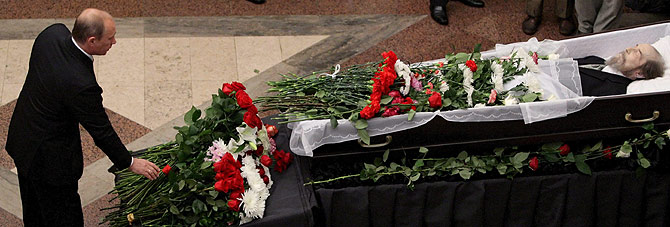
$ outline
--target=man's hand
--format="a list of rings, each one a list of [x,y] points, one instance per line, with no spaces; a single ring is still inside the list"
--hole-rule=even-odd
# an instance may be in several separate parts
[[[132,164],[129,168],[130,171],[137,174],[142,175],[152,180],[156,179],[159,176],[160,170],[156,165],[149,161],[143,159],[135,158]]]

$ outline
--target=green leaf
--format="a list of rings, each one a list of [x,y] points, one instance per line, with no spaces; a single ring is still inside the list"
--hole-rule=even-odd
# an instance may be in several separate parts
[[[184,180],[180,180],[178,183],[178,190],[180,190],[180,191],[184,188],[185,184],[185,181]]]
[[[363,129],[363,130],[367,128],[368,126],[368,124],[366,120],[364,119],[358,119],[355,123],[355,128],[359,130]]]
[[[560,161],[560,158],[555,154],[544,154],[543,157],[549,162],[556,162]]]
[[[192,204],[193,209],[194,213],[198,214],[199,213],[206,211],[207,211],[207,207],[205,203],[198,199],[195,199]]]
[[[412,182],[416,181],[420,178],[421,174],[420,173],[416,173],[410,177],[410,181]]]
[[[627,153],[628,154],[632,152],[632,147],[629,143],[629,141],[625,141],[623,145],[621,146],[620,151],[624,153]]]
[[[422,166],[423,168],[424,164],[423,160],[420,159],[416,161],[412,169],[415,170],[419,170]]]
[[[316,92],[315,95],[316,97],[321,98],[325,96],[325,92],[322,90],[320,90]]]
[[[410,109],[408,113],[408,121],[411,121],[414,117],[416,113],[416,111],[412,109]]]
[[[657,145],[659,149],[663,149],[663,146],[666,145],[665,140],[661,137],[660,137],[655,140],[655,144]]]
[[[648,159],[644,158],[640,158],[638,161],[638,162],[642,168],[647,168],[651,166],[651,165]]]
[[[585,162],[586,158],[587,158],[585,154],[581,154],[579,155],[574,155],[575,162]]]
[[[179,209],[174,205],[171,205],[169,209],[171,213],[175,215],[179,215],[180,213]]]
[[[338,122],[336,118],[333,116],[330,117],[330,122],[331,126],[333,129],[337,127],[338,126]]]
[[[583,173],[589,175],[591,175],[591,170],[589,166],[583,161],[579,161],[575,163],[578,170]]]
[[[370,143],[370,137],[368,133],[365,129],[359,129],[358,131],[357,129],[358,135],[360,138],[364,143],[369,145]]]
[[[383,157],[382,159],[384,163],[385,162],[388,160],[388,156],[390,151],[390,149],[388,149],[384,152]]]
[[[219,194],[219,192],[215,190],[211,190],[213,191],[209,191],[209,195],[213,198],[216,198]]]
[[[460,177],[466,180],[470,178],[472,175],[472,173],[470,169],[463,169],[459,171],[459,175],[462,176]]]
[[[461,160],[465,160],[468,156],[468,153],[466,151],[462,151],[462,153],[461,151],[457,157],[457,159]]]
[[[420,147],[419,150],[420,153],[425,154],[428,152],[428,149],[424,147]]]
[[[520,153],[515,154],[513,158],[514,162],[517,163],[522,163],[528,158],[529,154],[528,152],[518,152]]]
[[[442,106],[445,107],[450,106],[452,104],[452,100],[448,98],[444,98],[442,102]]]
[[[570,153],[565,157],[564,161],[567,162],[575,162],[575,158],[573,153],[572,152]]]
[[[644,129],[649,131],[654,129],[654,125],[653,122],[652,122],[645,124],[641,127]]]
[[[399,165],[394,162],[393,161],[390,165],[390,171],[396,171],[400,165]]]
[[[535,101],[538,97],[539,96],[535,93],[529,92],[530,93],[526,93],[522,98],[522,101],[525,102],[531,102]]]
[[[193,105],[192,107],[184,116],[184,120],[187,125],[192,125],[194,121],[193,122],[193,117],[196,110],[197,110]]]
[[[209,168],[212,164],[212,162],[208,161],[206,161],[202,163],[200,167],[201,170]]]
[[[388,105],[393,99],[393,97],[391,96],[385,95],[381,98],[380,102],[381,104]]]
[[[496,166],[496,167],[500,175],[505,175],[507,168],[508,167],[504,164],[501,163]]]
[[[500,157],[500,155],[501,157],[505,149],[505,147],[496,147],[494,150],[495,155]]]
[[[364,164],[364,168],[367,170],[373,170],[373,172],[376,168],[376,166],[371,164],[365,163]]]
[[[590,152],[596,151],[602,149],[602,141],[600,141],[592,147],[590,148]]]

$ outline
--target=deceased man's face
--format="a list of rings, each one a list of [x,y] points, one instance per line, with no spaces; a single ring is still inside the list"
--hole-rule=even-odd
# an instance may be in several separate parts
[[[639,69],[642,65],[646,63],[647,59],[651,56],[655,55],[656,53],[655,49],[651,45],[647,44],[639,44],[634,47],[628,48],[609,59],[606,64],[620,71],[627,77],[633,80],[644,77],[639,74]]]

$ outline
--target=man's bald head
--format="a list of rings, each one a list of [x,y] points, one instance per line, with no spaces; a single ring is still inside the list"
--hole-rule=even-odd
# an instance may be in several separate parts
[[[72,31],[72,35],[75,40],[80,43],[85,43],[88,37],[95,37],[100,39],[102,35],[105,31],[105,21],[112,21],[112,16],[108,13],[104,11],[92,8],[85,9],[76,19],[73,30]]]

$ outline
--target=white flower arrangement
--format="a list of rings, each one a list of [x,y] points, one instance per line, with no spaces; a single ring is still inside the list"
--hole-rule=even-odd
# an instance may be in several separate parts
[[[517,105],[519,102],[519,100],[510,94],[508,94],[506,98],[503,100],[503,104],[506,106]]]
[[[399,60],[397,60],[394,65],[396,73],[397,73],[398,77],[399,77],[403,78],[404,82],[404,86],[400,88],[400,91],[404,96],[408,94],[410,90],[411,86],[412,73],[409,68],[406,64]]]
[[[473,106],[472,95],[474,91],[474,88],[472,84],[474,80],[473,77],[473,72],[470,70],[471,69],[463,64],[459,64],[458,66],[463,72],[463,78],[464,76],[463,83],[463,87],[467,94],[467,100],[468,106]]]
[[[503,65],[498,64],[497,61],[493,61],[491,65],[492,73],[491,79],[493,84],[494,84],[494,88],[497,92],[501,92],[504,90],[503,85],[503,80],[504,70],[502,66]]]

